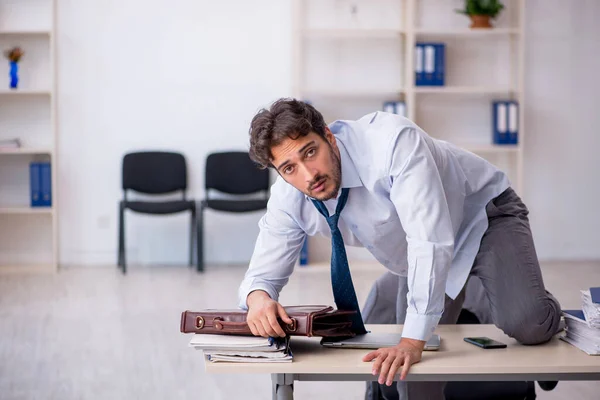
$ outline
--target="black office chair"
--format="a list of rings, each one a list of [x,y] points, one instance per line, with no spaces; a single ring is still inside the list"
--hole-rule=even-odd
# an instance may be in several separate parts
[[[125,155],[122,162],[122,185],[124,196],[119,205],[119,238],[118,265],[126,274],[125,233],[125,210],[129,209],[138,213],[161,215],[172,214],[187,211],[191,211],[190,246],[189,263],[193,265],[194,240],[198,239],[196,219],[196,208],[195,201],[186,199],[187,185],[187,169],[185,157],[179,153],[153,151],[151,152],[134,152]],[[127,199],[128,190],[150,195],[157,195],[168,194],[181,191],[182,199],[169,201],[131,201]],[[199,250],[199,241],[196,240],[196,245]]]
[[[248,152],[220,152],[211,154],[206,158],[205,179],[206,198],[200,203],[200,209],[198,213],[199,236],[198,259],[197,268],[200,272],[204,270],[203,249],[203,212],[205,208],[221,211],[237,213],[249,212],[266,209],[269,196],[269,171],[259,169],[250,158]],[[216,199],[210,197],[211,190],[233,196],[233,198]],[[252,194],[263,194],[259,199],[235,198]]]

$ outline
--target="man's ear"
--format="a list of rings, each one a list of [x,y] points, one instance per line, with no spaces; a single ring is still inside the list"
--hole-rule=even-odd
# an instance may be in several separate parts
[[[328,127],[325,127],[325,137],[328,142],[332,147],[337,148],[336,139],[335,137]]]

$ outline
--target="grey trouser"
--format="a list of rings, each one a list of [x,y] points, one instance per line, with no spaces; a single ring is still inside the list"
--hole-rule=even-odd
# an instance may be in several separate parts
[[[480,248],[471,271],[468,283],[454,301],[446,295],[444,312],[439,324],[455,324],[464,305],[470,304],[471,310],[484,323],[493,323],[509,336],[524,344],[538,344],[548,341],[559,329],[561,310],[558,301],[545,289],[528,220],[528,210],[514,191],[509,188],[486,206],[489,226],[481,241]],[[376,281],[366,301],[362,315],[367,324],[403,324],[406,316],[408,287],[406,278],[397,276],[387,272]],[[399,382],[389,387],[373,382],[367,384],[366,399],[436,400],[444,398],[444,382]]]

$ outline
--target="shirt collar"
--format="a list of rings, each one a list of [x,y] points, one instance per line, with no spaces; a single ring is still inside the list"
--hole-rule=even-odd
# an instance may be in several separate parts
[[[340,158],[342,175],[341,182],[341,188],[348,188],[359,187],[363,185],[354,163],[348,154],[346,149],[343,143],[337,138],[336,142],[340,153]]]

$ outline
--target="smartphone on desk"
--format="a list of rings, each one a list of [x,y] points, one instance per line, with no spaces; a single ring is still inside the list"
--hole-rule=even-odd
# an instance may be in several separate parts
[[[508,346],[501,342],[492,339],[487,337],[467,337],[463,340],[482,348],[487,349],[505,348]]]

